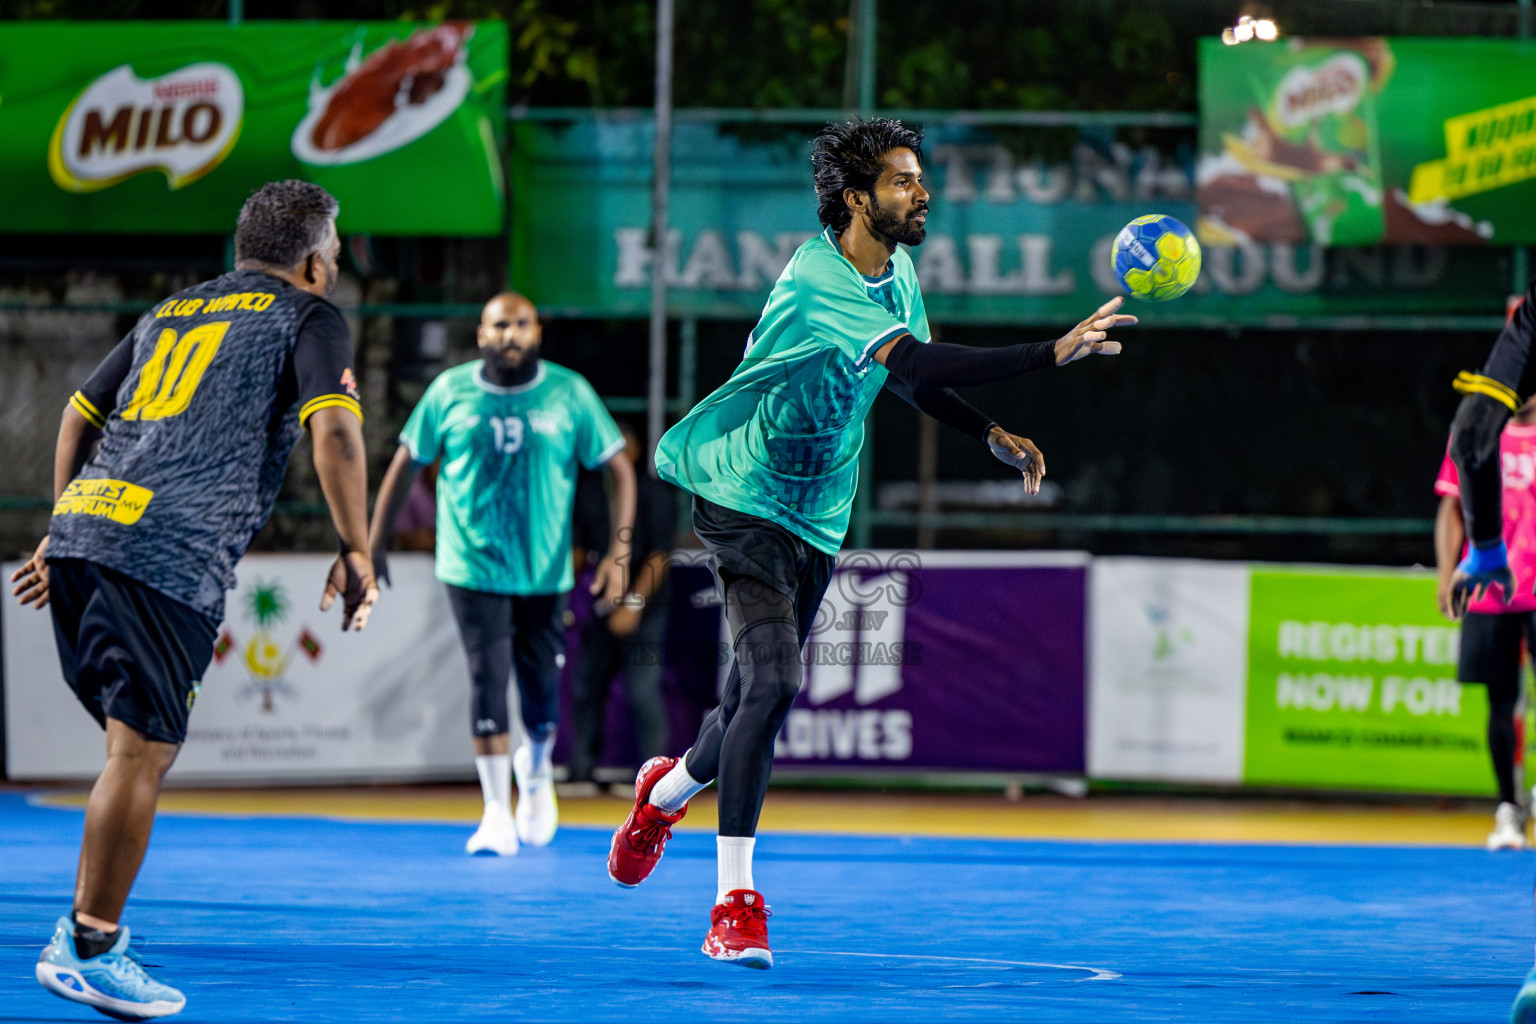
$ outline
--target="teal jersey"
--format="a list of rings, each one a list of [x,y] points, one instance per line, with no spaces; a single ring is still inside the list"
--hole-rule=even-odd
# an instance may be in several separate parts
[[[579,465],[593,470],[624,448],[624,438],[589,383],[577,372],[544,360],[531,383],[508,388],[489,383],[478,360],[446,370],[432,382],[399,437],[420,466],[441,458],[437,486],[436,574],[442,582],[483,592],[520,595],[558,593],[573,588],[571,558],[571,514]]]
[[[660,477],[717,504],[775,522],[825,553],[836,553],[846,533],[858,480],[858,460],[864,437],[864,419],[886,379],[887,371],[872,358],[877,348],[907,332],[926,343],[931,333],[910,255],[898,247],[882,276],[864,277],[844,256],[830,227],[798,248],[776,283],[735,373],[662,437],[655,456]]]

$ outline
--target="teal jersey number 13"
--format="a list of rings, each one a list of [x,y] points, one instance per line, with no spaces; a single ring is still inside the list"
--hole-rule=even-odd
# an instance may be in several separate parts
[[[596,468],[624,448],[622,436],[590,384],[578,373],[545,360],[529,385],[499,388],[485,379],[480,360],[449,369],[434,380],[406,423],[400,438],[419,465],[441,459],[437,487],[437,575],[444,583],[484,592],[521,595],[565,592],[574,585],[571,561],[571,514],[578,468]]]

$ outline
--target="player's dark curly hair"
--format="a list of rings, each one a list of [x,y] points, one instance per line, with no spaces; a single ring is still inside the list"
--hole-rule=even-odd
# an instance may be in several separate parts
[[[921,162],[922,127],[909,128],[897,120],[878,117],[869,119],[859,119],[841,124],[828,123],[813,140],[812,160],[819,221],[840,233],[850,224],[852,215],[844,199],[845,189],[871,193],[883,167],[883,157],[893,149],[910,148]]]
[[[296,267],[311,252],[319,251],[328,241],[328,223],[338,214],[339,202],[321,186],[312,183],[291,179],[264,184],[246,200],[239,214],[235,236],[236,262],[249,260],[284,269]]]

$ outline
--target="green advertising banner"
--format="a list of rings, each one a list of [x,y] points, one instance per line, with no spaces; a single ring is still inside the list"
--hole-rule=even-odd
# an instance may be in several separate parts
[[[1515,40],[1376,38],[1296,40],[1230,46],[1212,38],[1200,41],[1201,124],[1198,175],[1201,240],[1310,241],[1323,245],[1420,244],[1475,246],[1536,243],[1536,42]]]
[[[933,197],[927,240],[912,252],[934,323],[1071,324],[1120,291],[1109,267],[1114,234],[1136,216],[1158,211],[1194,224],[1193,137],[1165,131],[1159,146],[1127,144],[1110,131],[1085,129],[1047,158],[1032,156],[1027,135],[957,123],[927,124],[925,176]],[[647,115],[572,115],[514,122],[511,158],[514,206],[511,273],[514,286],[555,315],[645,316],[649,310],[652,123]],[[673,314],[754,320],[793,249],[819,229],[808,156],[814,124],[786,127],[683,120],[674,136],[670,259],[666,270]],[[1147,325],[1225,327],[1233,325],[1295,326],[1300,318],[1421,314],[1502,316],[1510,274],[1504,252],[1427,246],[1334,250],[1289,242],[1263,244],[1237,237],[1230,245],[1206,246],[1202,276],[1191,294],[1169,303],[1132,302],[1132,309]]]
[[[1485,796],[1495,791],[1485,740],[1488,706],[1484,687],[1455,682],[1460,630],[1436,614],[1434,575],[1426,572],[1254,568],[1252,572],[1244,782],[1251,785],[1309,786],[1412,791]]]
[[[418,25],[407,23],[257,23],[229,26],[206,22],[75,23],[62,21],[0,25],[0,193],[8,197],[0,222],[4,232],[229,233],[243,199],[266,180],[299,177],[320,183],[339,198],[341,231],[402,235],[495,235],[503,229],[505,207],[501,148],[508,42],[503,22]]]

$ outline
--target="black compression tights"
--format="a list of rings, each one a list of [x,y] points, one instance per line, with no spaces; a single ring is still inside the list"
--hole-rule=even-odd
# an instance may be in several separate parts
[[[685,765],[690,776],[699,781],[718,780],[719,836],[746,837],[754,835],[771,770],[775,740],[800,686],[803,670],[799,651],[815,613],[798,615],[795,600],[751,578],[736,577],[725,589],[725,611],[733,643],[734,662],[721,705],[707,715]]]
[[[1491,704],[1487,729],[1487,738],[1500,795],[1500,802],[1517,803],[1514,781],[1514,768],[1516,741],[1515,702],[1496,701]]]

